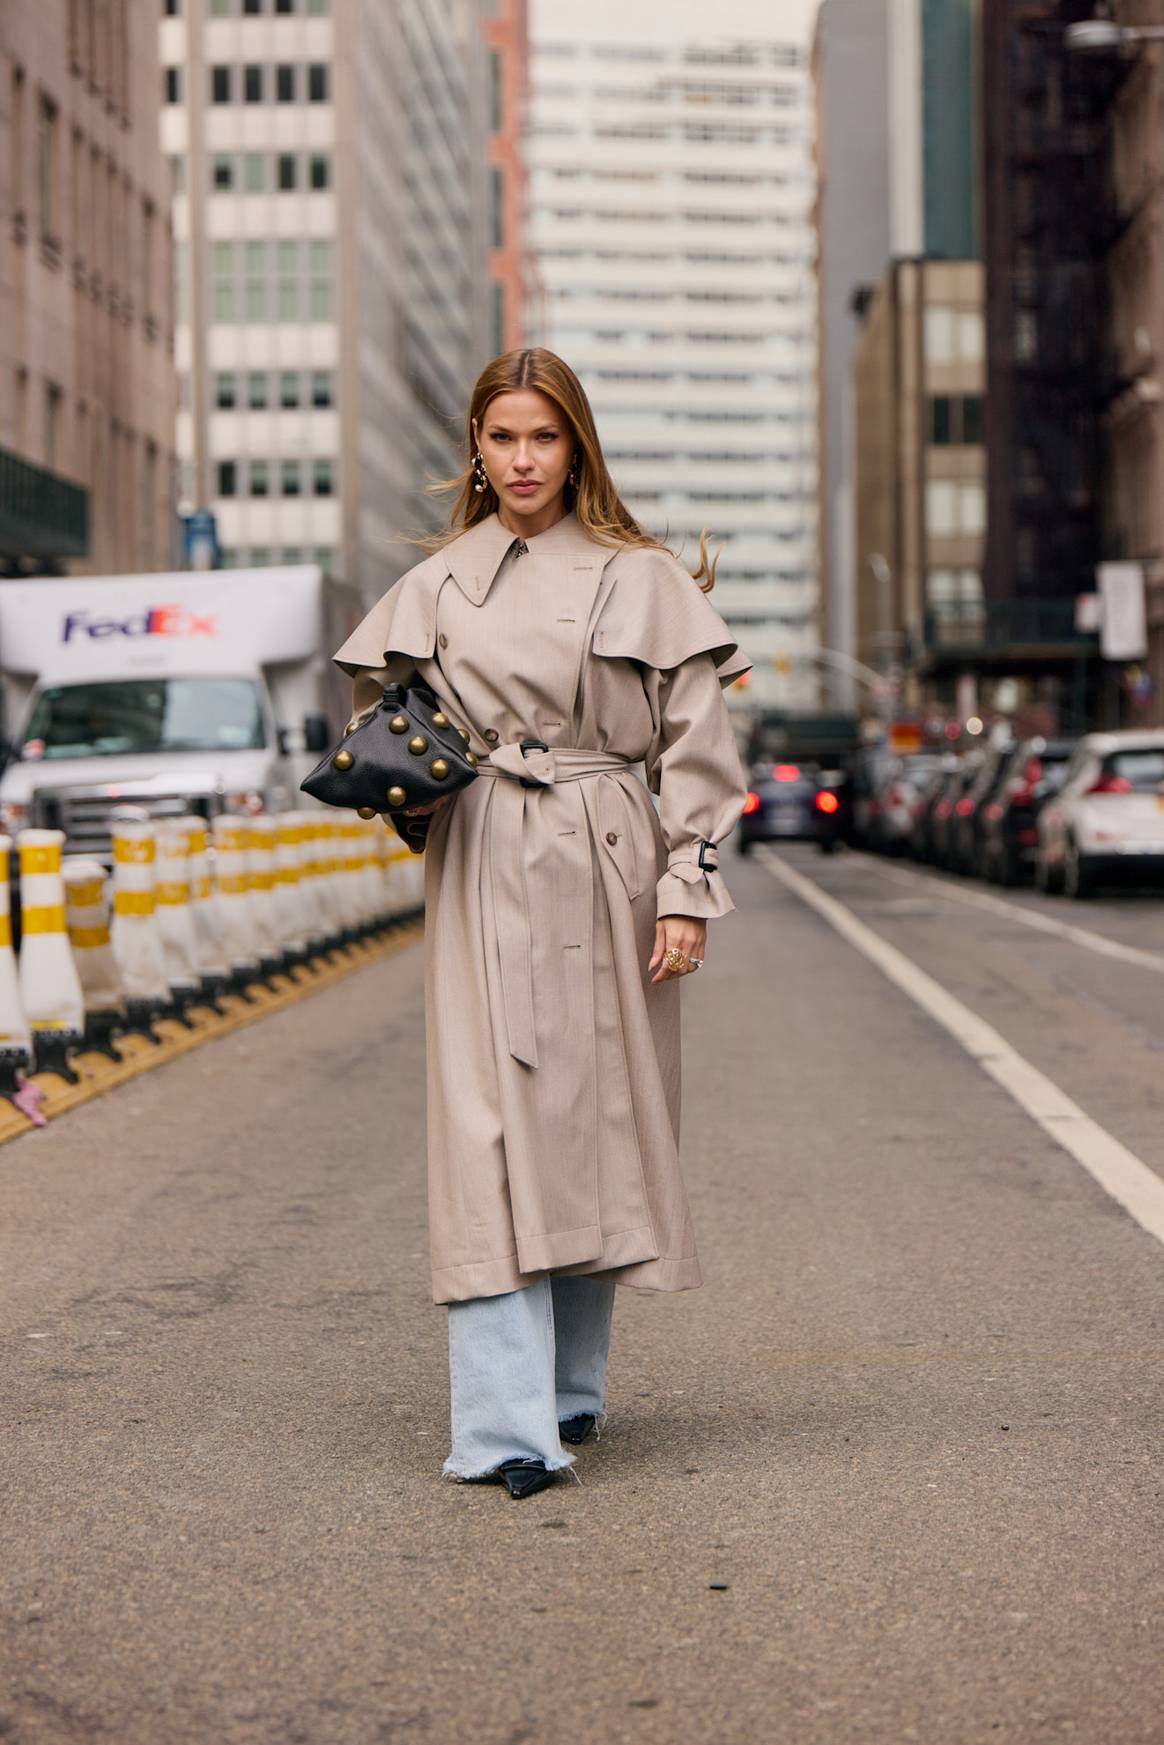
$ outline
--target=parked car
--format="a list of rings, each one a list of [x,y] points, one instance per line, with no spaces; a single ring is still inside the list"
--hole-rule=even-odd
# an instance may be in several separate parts
[[[935,860],[935,819],[936,809],[945,791],[947,783],[960,767],[956,754],[948,753],[940,758],[937,767],[922,786],[914,808],[909,839],[909,848],[914,857],[922,862]]]
[[[982,761],[982,751],[974,751],[962,756],[953,772],[947,777],[934,806],[932,829],[932,858],[936,864],[947,870],[956,870],[958,848],[956,832],[957,819],[970,807],[969,791],[977,777]]]
[[[861,747],[853,761],[852,786],[852,839],[856,847],[875,849],[878,845],[881,809],[881,793],[888,772],[895,760],[882,744]]]
[[[974,778],[958,798],[950,828],[950,864],[952,869],[966,876],[975,875],[981,871],[982,827],[984,810],[993,801],[1001,786],[1014,744],[1008,739],[1000,743],[993,743],[984,748],[979,766]]]
[[[738,827],[737,849],[746,855],[755,841],[804,840],[816,842],[824,852],[832,852],[848,832],[852,821],[848,779],[842,770],[822,770],[818,765],[787,762],[752,764],[748,793]]]
[[[1076,741],[1067,739],[1047,740],[1040,736],[1019,741],[1006,763],[1000,786],[981,811],[981,842],[979,872],[984,877],[1009,887],[1031,876],[1038,852],[1038,813],[1061,785]]]
[[[901,854],[910,844],[916,812],[922,795],[931,777],[942,766],[939,755],[932,753],[916,753],[894,758],[885,769],[877,796],[878,806],[876,824],[870,845],[888,854]]]
[[[1066,769],[1059,792],[1044,805],[1040,814],[1036,884],[1046,892],[1061,890],[1076,898],[1088,898],[1103,884],[1121,882],[1164,884],[1164,729],[1087,734],[1078,743]]]

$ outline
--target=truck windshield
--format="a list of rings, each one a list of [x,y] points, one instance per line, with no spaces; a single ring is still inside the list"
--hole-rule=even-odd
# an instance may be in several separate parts
[[[22,756],[30,760],[261,749],[266,741],[258,686],[248,678],[191,676],[78,683],[44,688],[37,697],[24,738]]]

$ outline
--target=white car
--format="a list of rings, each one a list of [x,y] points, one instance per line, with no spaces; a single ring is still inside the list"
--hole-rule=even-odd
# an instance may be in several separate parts
[[[1057,794],[1046,803],[1039,815],[1039,844],[1035,875],[1038,888],[1047,892],[1062,890],[1073,897],[1086,898],[1105,882],[1154,883],[1164,887],[1164,729],[1088,734],[1078,742]]]

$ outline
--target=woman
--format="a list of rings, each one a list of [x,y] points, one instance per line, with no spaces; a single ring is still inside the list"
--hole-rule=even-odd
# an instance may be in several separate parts
[[[452,1447],[444,1472],[461,1480],[500,1479],[514,1496],[532,1495],[575,1459],[561,1444],[582,1442],[605,1408],[605,1373],[615,1284],[673,1292],[702,1282],[679,1164],[680,983],[705,960],[706,921],[734,908],[717,869],[715,845],[737,822],[746,791],[721,689],[751,666],[691,575],[629,516],[608,474],[583,386],[552,352],[512,351],[488,365],[473,391],[469,417],[470,456],[446,541],[383,596],[334,657],[354,681],[353,723],[378,703],[384,684],[422,679],[469,742],[482,779],[426,809],[426,1011],[430,1233],[434,1300],[449,1304]]]

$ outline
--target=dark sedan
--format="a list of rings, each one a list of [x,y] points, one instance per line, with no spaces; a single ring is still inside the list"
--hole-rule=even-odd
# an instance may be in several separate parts
[[[747,797],[738,828],[738,852],[746,855],[755,841],[804,840],[816,842],[824,852],[832,852],[850,829],[851,809],[848,780],[840,770],[821,770],[817,765],[791,762],[766,763],[752,765]]]
[[[1015,748],[1006,766],[1001,786],[982,813],[981,870],[983,876],[1005,885],[1014,885],[1033,872],[1039,843],[1038,815],[1046,801],[1058,790],[1076,742],[1067,739],[1049,740],[1038,737],[1021,741]]]

